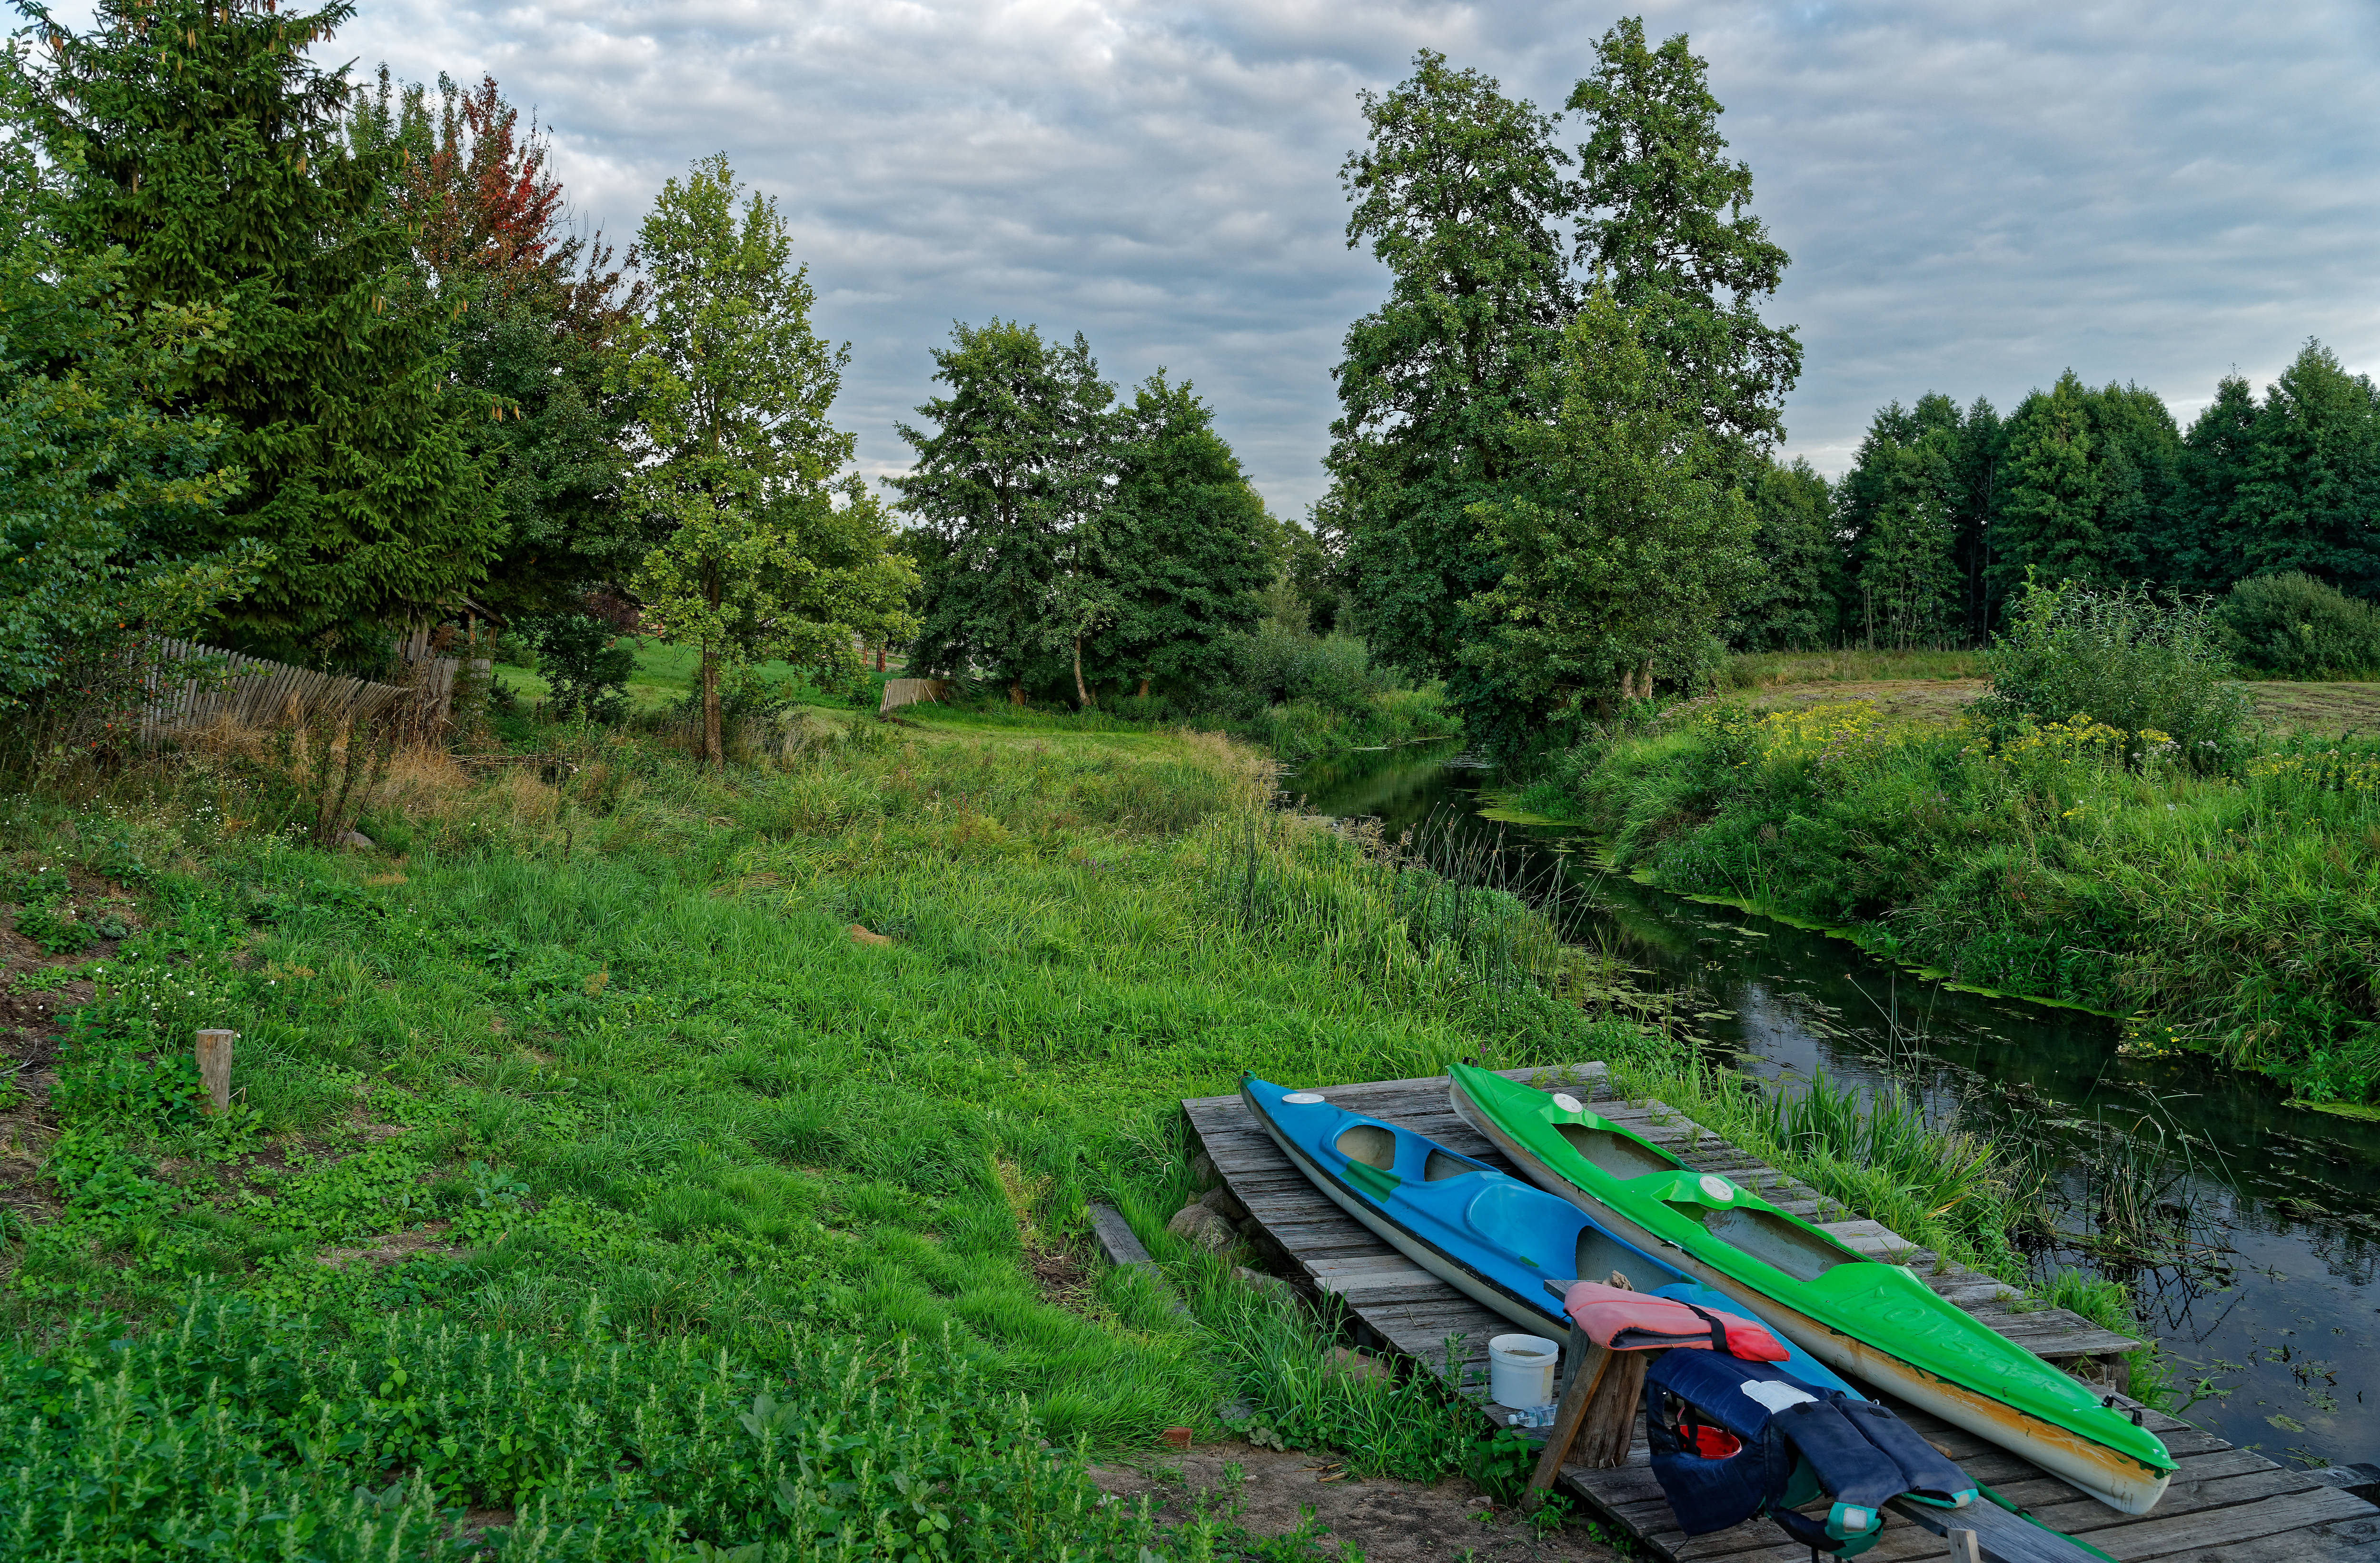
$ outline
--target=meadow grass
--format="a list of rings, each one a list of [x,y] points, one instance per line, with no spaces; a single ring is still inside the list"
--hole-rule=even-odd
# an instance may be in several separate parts
[[[1196,1259],[1164,1226],[1191,1192],[1178,1099],[1231,1090],[1242,1069],[1308,1083],[1430,1074],[1459,1055],[1551,1065],[1652,1045],[1639,1032],[1555,1000],[1538,981],[1541,931],[1511,898],[1460,895],[1341,836],[1269,812],[1270,763],[1223,737],[1029,714],[921,712],[905,727],[832,718],[786,763],[712,772],[636,733],[541,728],[523,751],[408,751],[374,785],[371,853],[319,851],[285,827],[310,815],[303,779],[230,742],[6,799],[0,821],[19,887],[67,874],[78,916],[123,891],[141,927],[73,972],[96,989],[69,1022],[46,1108],[10,1120],[57,1208],[7,1227],[6,1313],[18,1352],[0,1409],[48,1440],[13,1466],[22,1556],[74,1556],[85,1510],[35,1496],[87,1468],[118,1556],[162,1555],[217,1524],[250,1557],[287,1544],[301,1509],[323,1534],[358,1525],[352,1475],[394,1526],[474,1504],[509,1508],[517,1557],[626,1556],[629,1534],[878,1554],[878,1508],[823,1520],[751,1453],[717,1455],[733,1495],[685,1500],[643,1453],[634,1492],[605,1473],[663,1433],[616,1426],[587,1379],[621,1351],[680,1351],[662,1394],[732,1451],[760,1394],[832,1423],[843,1389],[788,1371],[796,1359],[862,1362],[893,1405],[925,1404],[961,1363],[992,1443],[1131,1449],[1171,1424],[1211,1425],[1220,1395],[1246,1375],[1211,1295],[1185,1318],[1145,1277],[1088,1260],[1086,1200],[1112,1200],[1163,1261]],[[244,1350],[364,1380],[449,1466],[301,1425],[323,1398],[250,1386],[194,1389],[128,1343],[199,1327],[237,1305]],[[1143,1532],[1089,1520],[1081,1479],[987,1459],[983,1503],[1048,1525],[1009,1556],[1135,1554]],[[198,1115],[187,1039],[201,1024],[239,1031],[230,1119]],[[500,1434],[480,1407],[494,1382],[552,1395],[550,1422]],[[937,1556],[1001,1556],[998,1529],[940,1499],[910,1519],[974,1538]],[[1358,1435],[1364,1387],[1334,1377],[1302,1436]],[[1328,1330],[1284,1315],[1270,1360],[1322,1362]],[[222,1470],[247,1470],[252,1507],[225,1519]],[[1459,1450],[1476,1416],[1447,1410],[1433,1448]],[[887,1365],[898,1341],[937,1352],[930,1369]],[[200,1451],[128,1463],[126,1439]]]
[[[1966,729],[1915,728],[1892,723],[1862,702],[1759,714],[1738,706],[1703,707],[1668,730],[1622,739],[1585,753],[1520,800],[1597,827],[1615,862],[1670,889],[1715,896],[1851,933],[1877,952],[1984,987],[2072,1002],[2139,1020],[2131,1047],[2143,1052],[2192,1048],[2289,1080],[2307,1097],[2362,1102],[2380,1089],[2380,1024],[2369,972],[2380,937],[2380,742],[2270,735],[2245,747],[2230,771],[2193,775],[2153,741],[2086,722],[2051,725],[1995,747]]]

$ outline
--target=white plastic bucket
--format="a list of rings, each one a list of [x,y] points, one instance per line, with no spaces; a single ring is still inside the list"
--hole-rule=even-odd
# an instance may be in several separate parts
[[[1517,1409],[1551,1403],[1559,1345],[1551,1339],[1523,1334],[1509,1334],[1493,1337],[1489,1343],[1491,1398],[1498,1404]]]

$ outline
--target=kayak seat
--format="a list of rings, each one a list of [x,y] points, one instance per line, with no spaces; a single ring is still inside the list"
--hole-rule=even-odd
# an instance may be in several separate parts
[[[1709,1210],[1683,1206],[1684,1213],[1699,1216],[1706,1230],[1740,1252],[1766,1263],[1803,1282],[1811,1282],[1840,1264],[1875,1263],[1867,1257],[1830,1242],[1824,1236],[1770,1212],[1753,1209]]]
[[[1392,1170],[1397,1150],[1396,1136],[1388,1129],[1378,1124],[1358,1123],[1348,1128],[1338,1136],[1334,1143],[1338,1152],[1351,1160],[1384,1171]]]
[[[1670,1173],[1680,1170],[1683,1165],[1615,1130],[1579,1124],[1560,1123],[1552,1127],[1585,1160],[1614,1178],[1628,1179],[1656,1173]]]

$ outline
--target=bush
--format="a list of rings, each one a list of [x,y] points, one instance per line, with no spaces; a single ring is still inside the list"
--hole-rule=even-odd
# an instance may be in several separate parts
[[[1269,706],[1308,702],[1338,715],[1360,715],[1369,709],[1373,697],[1399,687],[1390,671],[1374,664],[1362,639],[1349,635],[1316,636],[1269,623],[1239,640],[1233,649],[1238,688],[1246,715]]]
[[[2300,571],[2252,578],[2236,583],[2216,609],[2225,646],[2245,666],[2277,678],[2312,679],[2371,676],[2380,671],[2380,610]]]
[[[550,688],[549,701],[556,715],[565,719],[582,717],[601,721],[615,721],[625,710],[625,686],[635,669],[634,652],[622,643],[610,625],[583,612],[550,615],[528,622],[523,629]]]
[[[1993,689],[1975,707],[1975,714],[1994,739],[2003,741],[2030,726],[2058,724],[2083,715],[2127,734],[2158,731],[2174,740],[2195,769],[2209,770],[2233,758],[2249,714],[2246,700],[2227,679],[2230,670],[2213,616],[2204,606],[2177,599],[2162,605],[2142,590],[2093,588],[2071,580],[2051,589],[2029,579],[2009,629],[1985,655]]]

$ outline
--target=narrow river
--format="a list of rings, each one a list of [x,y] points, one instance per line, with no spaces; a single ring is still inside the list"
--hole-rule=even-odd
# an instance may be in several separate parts
[[[1849,941],[1658,891],[1597,868],[1572,832],[1482,818],[1492,775],[1442,751],[1431,759],[1366,755],[1290,778],[1309,810],[1346,819],[1379,818],[1392,836],[1409,827],[1477,849],[1500,847],[1507,871],[1560,891],[1551,903],[1568,936],[1624,962],[1639,986],[1672,993],[1700,1035],[1744,1069],[1776,1081],[1825,1075],[1871,1090],[1897,1088],[1921,1101],[1933,1121],[2010,1134],[2041,1149],[2063,1239],[2035,1256],[2037,1266],[2095,1269],[2129,1285],[2143,1320],[2161,1336],[2180,1415],[2286,1464],[2380,1461],[2380,1125],[2289,1107],[2278,1086],[2191,1057],[2122,1058],[2119,1024],[2084,1012],[1957,991],[1869,956]],[[2119,1264],[2092,1237],[2113,1201],[2143,1207],[2168,1238],[2164,1264]]]

